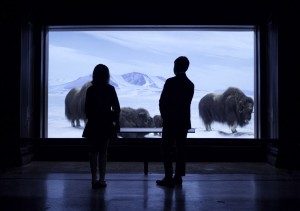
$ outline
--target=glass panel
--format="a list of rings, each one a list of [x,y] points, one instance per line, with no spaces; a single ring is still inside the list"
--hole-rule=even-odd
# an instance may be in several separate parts
[[[228,30],[195,28],[194,30],[181,28],[169,30],[163,28],[147,30],[143,28],[134,30],[126,29],[116,29],[110,30],[106,28],[97,30],[49,30],[49,63],[48,72],[49,76],[48,99],[48,138],[80,138],[84,127],[84,121],[80,119],[80,125],[74,127],[65,115],[65,100],[66,96],[72,88],[81,88],[84,84],[92,79],[91,75],[94,67],[101,62],[109,67],[111,76],[111,84],[115,86],[119,99],[121,107],[130,107],[134,109],[143,108],[147,110],[151,118],[159,114],[159,98],[166,79],[174,76],[173,70],[174,60],[179,56],[187,56],[190,61],[190,65],[186,74],[195,85],[195,91],[191,106],[191,121],[194,132],[188,133],[188,138],[255,138],[254,110],[251,114],[251,120],[242,127],[238,124],[234,134],[228,124],[215,121],[211,124],[211,131],[207,131],[202,119],[199,115],[199,101],[208,93],[222,94],[229,87],[239,88],[246,96],[254,100],[255,62],[255,31],[251,29],[240,29]],[[160,133],[150,132],[145,137],[159,137]],[[234,115],[241,116],[242,109],[238,110],[235,106]],[[217,109],[226,109],[223,105]]]

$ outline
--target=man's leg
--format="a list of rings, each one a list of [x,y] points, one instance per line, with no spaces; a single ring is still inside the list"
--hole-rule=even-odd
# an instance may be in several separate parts
[[[162,146],[163,162],[164,164],[165,178],[169,178],[168,179],[172,178],[173,174],[173,170],[172,157],[171,151],[172,147],[168,141],[163,141]]]
[[[156,181],[157,185],[170,187],[174,185],[173,182],[173,173],[172,156],[171,151],[174,141],[174,140],[168,131],[164,130],[163,129],[162,142],[161,147],[163,159],[164,169],[165,176],[162,180],[158,180]]]
[[[175,184],[180,185],[182,185],[182,176],[185,176],[186,166],[186,141],[187,131],[178,131],[178,133],[176,137],[176,166],[174,180]]]

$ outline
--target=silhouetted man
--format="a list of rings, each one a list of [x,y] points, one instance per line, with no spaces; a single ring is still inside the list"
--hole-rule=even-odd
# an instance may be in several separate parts
[[[185,73],[189,66],[189,61],[187,57],[181,56],[174,61],[174,71],[175,77],[168,78],[166,81],[159,100],[159,105],[161,116],[163,120],[162,141],[162,150],[164,166],[165,176],[162,180],[156,180],[157,185],[171,187],[175,185],[182,186],[182,176],[185,176],[185,151],[187,132],[191,128],[190,113],[190,107],[194,92],[194,85],[188,78]],[[173,178],[173,171],[172,156],[171,149],[175,143],[176,149],[176,163],[175,174]]]

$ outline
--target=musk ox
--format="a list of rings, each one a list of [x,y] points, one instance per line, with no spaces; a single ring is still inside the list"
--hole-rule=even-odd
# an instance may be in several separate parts
[[[200,100],[199,105],[199,114],[203,121],[207,131],[211,131],[211,125],[215,120],[215,122],[226,123],[231,129],[232,133],[238,132],[236,131],[237,126],[243,127],[248,124],[251,119],[251,115],[253,111],[254,102],[252,98],[245,95],[240,89],[233,87],[229,87],[225,92],[221,94],[211,93],[207,94]]]
[[[153,119],[152,118],[149,114],[149,113],[146,109],[142,108],[135,109],[130,107],[123,107],[122,109],[121,107],[120,118],[120,127],[123,128],[147,128],[154,127]],[[149,133],[119,133],[120,136],[124,138],[143,138],[144,136],[148,134]]]
[[[68,120],[71,121],[71,125],[74,127],[80,127],[80,120],[83,120],[86,124],[85,105],[85,101],[87,88],[91,85],[91,82],[87,82],[80,88],[72,88],[68,93],[66,96],[65,101],[65,115]]]
[[[163,126],[163,120],[161,116],[162,115],[154,115],[153,118],[153,120],[155,128],[162,128]],[[158,133],[158,135],[161,135],[161,133]]]

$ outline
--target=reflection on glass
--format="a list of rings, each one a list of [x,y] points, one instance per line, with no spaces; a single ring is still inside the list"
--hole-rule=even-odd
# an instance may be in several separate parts
[[[175,58],[182,55],[187,56],[191,62],[187,75],[195,83],[195,92],[191,107],[191,123],[196,132],[188,134],[188,138],[254,138],[255,130],[254,111],[249,123],[243,127],[237,127],[237,133],[232,133],[228,125],[215,122],[211,125],[213,131],[207,131],[199,115],[198,105],[201,98],[208,93],[221,93],[229,87],[237,87],[254,100],[254,59],[255,53],[254,46],[254,30],[184,30],[184,28],[176,30],[165,30],[161,29],[155,30],[110,30],[86,31],[49,31],[48,106],[48,138],[55,137],[80,138],[85,122],[81,119],[79,124],[72,125],[65,115],[65,100],[66,96],[72,88],[80,88],[87,82],[91,80],[91,74],[95,65],[101,63],[109,67],[111,74],[111,84],[115,86],[122,108],[128,107],[134,109],[144,108],[150,119],[146,120],[152,122],[154,116],[159,115],[159,109],[158,102],[165,80],[173,75],[173,63]],[[150,132],[142,135],[153,138],[160,137],[160,132]],[[144,125],[152,125],[148,122]]]

